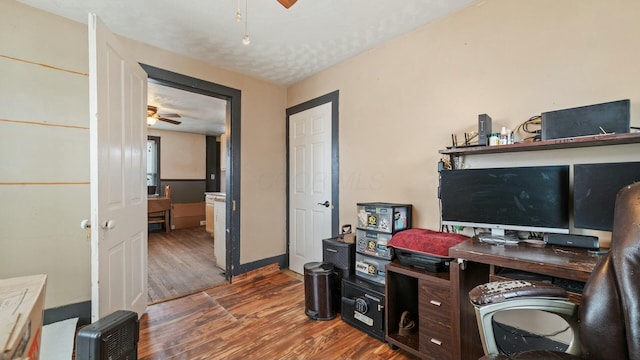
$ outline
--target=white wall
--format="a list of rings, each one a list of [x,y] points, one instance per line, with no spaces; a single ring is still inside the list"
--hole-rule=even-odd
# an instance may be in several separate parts
[[[640,126],[640,68],[637,64],[640,56],[640,43],[637,39],[640,29],[640,2],[633,0],[596,1],[592,0],[484,0],[331,68],[288,88],[288,106],[292,106],[335,90],[340,90],[340,223],[356,223],[356,202],[371,201],[405,202],[414,204],[414,227],[439,229],[438,184],[437,163],[441,156],[437,151],[451,144],[452,132],[462,139],[465,131],[477,130],[478,114],[487,113],[497,122],[512,128],[540,112],[631,98],[632,125]],[[491,166],[529,162],[542,163],[556,162],[561,157],[571,156],[567,161],[585,162],[638,160],[640,144],[615,147],[550,151],[468,157],[464,160],[472,167],[474,161]]]

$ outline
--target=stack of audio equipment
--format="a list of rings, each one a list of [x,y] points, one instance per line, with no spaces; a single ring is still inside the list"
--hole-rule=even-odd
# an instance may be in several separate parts
[[[394,233],[409,228],[411,223],[411,205],[384,203],[358,203],[358,227],[356,235],[355,275],[342,279],[342,301],[341,314],[342,320],[370,335],[378,340],[385,341],[385,287],[386,271],[385,267],[393,257],[393,253],[385,246]]]

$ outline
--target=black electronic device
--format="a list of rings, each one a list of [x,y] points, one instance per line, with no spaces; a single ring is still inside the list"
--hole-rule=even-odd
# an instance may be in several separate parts
[[[596,236],[581,235],[571,234],[560,234],[548,233],[544,235],[544,240],[547,244],[552,245],[565,246],[570,247],[585,248],[591,250],[599,250],[599,238]]]
[[[75,358],[78,360],[133,360],[137,359],[137,346],[139,338],[139,325],[137,313],[131,311],[119,310],[79,330],[76,337],[76,343]]]
[[[635,182],[640,182],[640,162],[621,162],[617,163],[606,163],[574,164],[574,195],[573,199],[574,227],[578,228],[609,231],[613,230],[613,218],[616,195],[622,188]]]
[[[492,129],[492,120],[490,116],[486,114],[480,114],[478,117],[478,145],[485,146],[489,145],[489,139],[491,135]]]
[[[453,258],[446,258],[435,256],[433,256],[403,249],[395,249],[395,254],[401,264],[405,266],[409,266],[423,269],[429,272],[449,272],[449,265]]]
[[[505,230],[540,232],[569,233],[569,166],[534,166],[529,167],[470,169],[444,171],[440,173],[440,194],[442,209],[442,224],[447,225],[491,229],[492,236],[504,239]]]
[[[323,261],[333,264],[336,268],[344,270],[347,275],[351,275],[354,273],[355,259],[355,243],[346,243],[337,238],[323,239]]]
[[[617,133],[615,134],[629,133],[630,129],[630,101],[628,99],[616,101],[553,111],[542,113],[542,140],[602,134]]]
[[[349,277],[342,280],[342,303],[341,316],[342,320],[373,337],[381,341],[385,342],[385,287],[382,285],[377,285],[367,281],[361,280],[355,277]]]
[[[334,267],[334,282],[332,296],[335,310],[340,311],[341,305],[341,299],[342,279],[355,274],[355,243],[346,243],[339,240],[339,238],[323,239],[323,262],[331,263]]]

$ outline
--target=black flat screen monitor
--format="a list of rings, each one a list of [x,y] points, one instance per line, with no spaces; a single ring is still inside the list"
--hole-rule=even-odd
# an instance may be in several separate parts
[[[575,228],[612,231],[616,194],[625,186],[640,181],[640,162],[622,162],[618,163],[608,163],[574,164],[574,189],[573,204],[574,224]]]
[[[528,167],[469,169],[444,171],[440,172],[440,195],[442,211],[442,225],[448,225],[490,229],[495,236],[504,236],[504,230],[561,233],[569,233],[569,166],[534,166]]]

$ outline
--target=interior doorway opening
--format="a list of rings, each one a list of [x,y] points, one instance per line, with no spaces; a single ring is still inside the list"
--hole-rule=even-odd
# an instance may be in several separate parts
[[[225,191],[227,196],[235,200],[235,210],[225,212],[222,235],[213,236],[205,231],[205,225],[202,221],[199,227],[174,229],[170,233],[158,232],[149,229],[149,279],[150,303],[158,302],[152,298],[152,291],[175,286],[166,283],[170,280],[187,285],[193,283],[191,289],[181,290],[185,293],[172,295],[168,299],[186,295],[190,292],[202,290],[202,281],[217,282],[220,278],[224,281],[230,281],[233,275],[234,261],[239,258],[239,195],[240,174],[239,170],[240,130],[240,91],[198,79],[141,64],[147,73],[151,82],[197,94],[214,97],[226,101],[226,107],[223,148],[220,148],[220,137],[206,136],[207,149],[211,149],[212,137],[216,144],[218,152],[225,155],[217,161],[211,161],[207,155],[206,177],[189,182],[186,186],[190,188],[202,186],[200,201],[205,202],[205,193],[215,189],[218,194],[221,188]],[[210,265],[217,262],[212,251],[203,251],[201,246],[211,246],[211,238],[226,250],[217,263],[221,264],[219,273],[211,273]],[[187,254],[181,264],[168,265],[167,259],[155,261],[153,251],[159,250],[153,245],[160,245],[160,253],[169,254],[174,259],[176,253]],[[165,186],[170,184],[172,198],[180,193],[177,182],[170,182],[178,179],[164,179],[161,172],[157,182],[159,187],[154,194],[163,195]],[[161,271],[167,271],[163,275],[153,279],[152,266]],[[186,270],[187,274],[180,275],[176,269]],[[204,274],[202,278],[193,278],[193,274]],[[226,165],[221,170],[221,164]],[[225,205],[226,210],[231,206]]]

